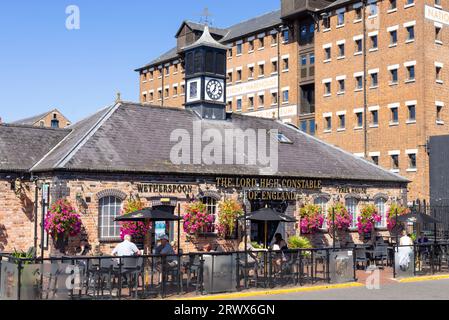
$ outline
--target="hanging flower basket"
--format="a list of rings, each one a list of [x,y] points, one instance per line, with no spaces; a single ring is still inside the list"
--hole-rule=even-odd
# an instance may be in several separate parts
[[[185,214],[183,217],[184,222],[183,227],[184,232],[192,236],[197,236],[201,233],[203,233],[207,230],[213,225],[214,219],[213,215],[208,214],[206,205],[201,202],[198,201],[187,204],[185,208]]]
[[[75,209],[68,200],[64,199],[60,199],[53,203],[50,208],[45,217],[44,222],[44,229],[56,242],[61,243],[65,243],[68,239],[68,237],[74,237],[80,234],[82,225],[82,222],[79,214],[77,214]]]
[[[139,222],[120,222],[120,236],[123,241],[126,235],[130,235],[135,242],[143,242],[147,233],[151,230],[151,223]],[[130,198],[126,202],[122,211],[122,215],[124,215],[138,211],[143,209],[144,205],[140,198]]]
[[[392,203],[387,212],[387,226],[389,231],[393,230],[395,228],[396,224],[396,211],[398,217],[404,215],[408,214],[410,213],[410,209],[408,208],[395,203]]]
[[[381,217],[378,213],[376,206],[371,204],[372,205],[367,205],[362,208],[360,212],[360,216],[358,217],[358,221],[357,226],[359,234],[367,234],[371,233],[377,223],[381,222],[382,218]]]
[[[343,203],[340,202],[338,203],[328,209],[328,214],[327,219],[328,225],[330,229],[336,229],[336,231],[348,231],[352,223],[352,218],[348,211]],[[335,214],[334,220],[333,217],[333,211]],[[335,221],[335,226],[334,224]]]
[[[317,205],[310,204],[300,209],[300,221],[299,226],[302,234],[314,234],[319,231],[322,227],[324,222],[324,216],[321,207]]]
[[[233,199],[228,199],[221,201],[218,205],[219,212],[218,215],[218,223],[216,224],[216,228],[218,232],[219,236],[226,239],[234,236],[238,221],[239,217],[241,217],[244,213],[242,206],[239,202]]]

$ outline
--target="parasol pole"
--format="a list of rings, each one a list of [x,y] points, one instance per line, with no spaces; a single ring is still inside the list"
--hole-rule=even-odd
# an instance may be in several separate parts
[[[243,205],[244,209],[244,243],[245,263],[244,280],[244,284],[245,290],[247,287],[247,281],[246,268],[248,264],[248,252],[247,233],[247,211],[246,204],[247,196],[247,192],[244,188],[243,193],[244,191],[244,201]]]
[[[268,223],[266,220],[264,226],[265,242],[265,249],[268,249]]]
[[[177,234],[178,250],[177,248],[178,256],[180,253],[180,246],[181,248],[180,240],[181,242],[180,233],[181,216],[181,212],[180,203],[178,203],[178,219],[179,217],[178,223]]]
[[[399,238],[398,231],[399,233],[398,220],[398,209],[396,206],[395,211],[395,218],[396,222],[395,220],[396,236],[396,240],[397,252],[399,252]]]
[[[335,253],[336,249],[336,234],[335,217],[335,208],[332,208],[332,227],[333,231],[332,229],[333,235],[333,250]]]

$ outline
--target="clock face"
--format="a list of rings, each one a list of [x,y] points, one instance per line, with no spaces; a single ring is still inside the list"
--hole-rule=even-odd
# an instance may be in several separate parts
[[[217,80],[213,79],[212,79],[208,81],[206,85],[206,92],[210,99],[214,100],[218,100],[222,99],[223,95],[223,86],[221,82]]]

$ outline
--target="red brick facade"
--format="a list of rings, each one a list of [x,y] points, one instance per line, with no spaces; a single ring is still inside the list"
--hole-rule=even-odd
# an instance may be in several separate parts
[[[109,255],[118,240],[104,240],[99,238],[100,210],[100,197],[106,190],[110,194],[126,195],[125,199],[131,195],[140,197],[148,207],[155,204],[148,199],[157,198],[177,198],[176,204],[180,204],[182,216],[184,212],[184,205],[189,197],[199,197],[201,190],[207,190],[222,199],[231,197],[242,201],[242,193],[237,190],[217,190],[213,182],[205,182],[198,184],[190,179],[184,180],[178,177],[168,178],[165,183],[177,183],[184,182],[193,185],[193,194],[189,195],[176,193],[164,194],[159,193],[149,194],[140,194],[137,185],[143,181],[154,181],[150,179],[146,179],[133,176],[90,176],[78,175],[78,178],[66,178],[68,194],[67,198],[81,215],[83,226],[83,234],[75,238],[70,239],[68,253],[74,253],[79,244],[81,238],[86,238],[96,253],[98,251]],[[34,200],[34,184],[29,182],[15,183],[24,187],[16,193],[11,188],[11,180],[3,179],[0,183],[0,211],[1,231],[0,243],[2,251],[25,250],[33,246],[34,232],[33,206]],[[327,206],[351,196],[359,199],[359,207],[368,203],[373,203],[375,197],[381,195],[386,198],[386,205],[396,202],[405,203],[406,195],[400,185],[378,183],[368,187],[366,183],[330,181],[325,183],[323,189],[312,192],[298,193],[296,202],[290,202],[287,213],[297,216],[300,207],[306,204],[311,203],[319,196],[325,195],[328,200]],[[205,244],[219,245],[226,251],[238,249],[239,240],[222,240],[214,236],[201,237],[189,239],[181,229],[181,248],[186,252],[193,252],[202,250]],[[332,242],[330,237],[325,231],[313,237],[316,245],[328,245]],[[342,243],[358,242],[363,241],[355,230],[343,236]],[[285,227],[285,237],[287,238],[299,232],[293,223]],[[41,208],[39,204],[38,209],[38,244],[40,244],[40,234]],[[361,194],[353,194],[345,188],[341,189],[342,186],[363,190]],[[175,222],[173,235],[176,243],[176,231],[177,227]],[[377,234],[387,236],[382,228]],[[47,180],[53,189],[53,179]],[[247,202],[247,210],[251,211],[251,204]],[[38,196],[40,200],[42,195],[40,191]]]

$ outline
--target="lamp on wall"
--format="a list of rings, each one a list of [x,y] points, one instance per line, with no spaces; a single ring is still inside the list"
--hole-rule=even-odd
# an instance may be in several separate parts
[[[11,189],[13,190],[17,197],[21,197],[25,192],[23,184],[21,179],[20,178],[16,178],[15,180],[11,182]]]
[[[77,205],[83,212],[85,214],[88,207],[87,203],[83,197],[82,193],[80,192],[79,191],[76,195],[76,201]]]

